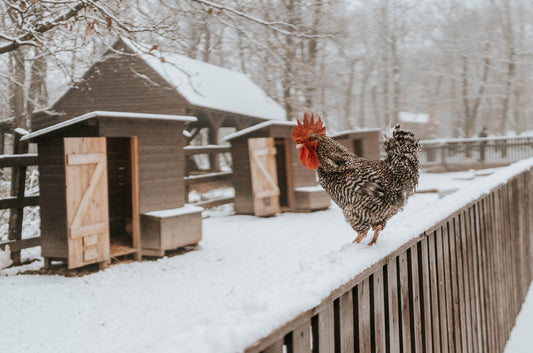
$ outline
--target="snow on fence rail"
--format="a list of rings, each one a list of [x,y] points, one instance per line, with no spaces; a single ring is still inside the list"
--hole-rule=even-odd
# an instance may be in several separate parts
[[[533,219],[529,216],[533,210],[533,159],[515,164],[493,177],[490,183],[465,191],[470,199],[465,206],[465,196],[450,195],[444,206],[451,214],[433,225],[333,291],[316,306],[302,313],[247,348],[246,353],[317,352],[502,352],[533,276]]]
[[[517,137],[470,138],[466,139],[428,140],[420,142],[422,150],[420,157],[420,162],[423,167],[440,167],[446,170],[461,169],[466,165],[495,166],[507,165],[520,160],[533,157],[533,136],[519,136]]]

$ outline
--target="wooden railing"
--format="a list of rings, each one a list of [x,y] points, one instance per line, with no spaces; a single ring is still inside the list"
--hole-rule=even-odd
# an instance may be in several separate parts
[[[335,290],[317,306],[299,315],[246,349],[247,353],[316,352],[376,352],[442,352],[483,353],[502,352],[533,277],[533,217],[533,178],[531,170],[515,177],[451,215],[356,276],[350,281]]]
[[[39,195],[25,196],[26,172],[28,166],[33,166],[38,164],[38,155],[28,153],[28,143],[19,140],[23,135],[20,131],[15,131],[14,136],[13,155],[0,155],[0,168],[12,168],[11,181],[11,196],[0,198],[0,210],[5,209],[10,209],[8,238],[7,241],[0,241],[0,249],[4,249],[9,244],[12,259],[14,265],[21,265],[21,250],[41,245],[41,237],[35,237],[22,239],[22,229],[24,208],[28,206],[39,206]]]
[[[420,162],[422,167],[437,167],[446,170],[462,170],[472,167],[486,167],[507,165],[520,160],[533,157],[533,136],[517,137],[474,138],[464,139],[436,140],[428,140],[420,142],[422,150],[420,154]]]

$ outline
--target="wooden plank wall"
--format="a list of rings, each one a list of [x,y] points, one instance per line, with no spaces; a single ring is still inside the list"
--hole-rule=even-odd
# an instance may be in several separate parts
[[[246,349],[247,353],[313,352],[372,353],[384,352],[479,353],[502,352],[533,277],[532,222],[530,214],[533,209],[533,177],[530,170],[512,179],[506,184],[470,204],[384,258],[346,284],[335,290],[316,307],[300,315]]]
[[[184,186],[185,157],[183,150],[186,142],[182,133],[184,126],[183,122],[159,122],[155,124],[149,120],[123,119],[100,119],[100,136],[111,137],[139,136],[139,213],[144,213],[157,210],[182,207],[184,203]]]
[[[59,137],[47,139],[45,142],[38,144],[39,152],[39,174],[40,196],[41,234],[42,244],[41,252],[43,257],[60,258],[65,258],[68,256],[67,241],[66,196],[65,163],[63,139]]]
[[[181,115],[185,114],[186,101],[147,65],[140,59],[129,56],[112,56],[103,61],[96,63],[85,75],[76,87],[69,89],[54,105],[50,110],[65,113],[61,115],[51,116],[43,114],[35,116],[32,122],[32,130],[36,130],[92,111],[99,110]]]
[[[250,162],[248,151],[248,147],[247,140],[238,141],[232,142],[231,149],[234,178],[235,200],[234,206],[235,208],[235,212],[239,214],[253,214],[254,210],[253,203]]]

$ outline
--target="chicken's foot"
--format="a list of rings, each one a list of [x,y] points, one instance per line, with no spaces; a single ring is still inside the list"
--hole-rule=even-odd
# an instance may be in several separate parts
[[[377,225],[379,226],[374,227],[374,232],[373,237],[371,241],[368,245],[371,246],[376,243],[379,235],[379,233],[382,229],[383,231],[383,226],[381,225]]]
[[[352,243],[359,243],[367,236],[368,230],[364,232],[358,232],[358,236],[356,237]]]

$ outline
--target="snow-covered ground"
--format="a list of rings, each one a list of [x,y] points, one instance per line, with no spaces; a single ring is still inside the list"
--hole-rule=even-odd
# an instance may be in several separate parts
[[[510,334],[510,336],[505,348],[504,353],[529,353],[533,352],[533,340],[531,336],[533,331],[533,284],[531,284],[528,291],[527,295],[520,312],[516,319],[515,325]]]
[[[271,218],[231,215],[231,209],[227,207],[206,214],[210,216],[203,221],[203,238],[199,249],[177,256],[151,261],[117,264],[104,271],[82,277],[71,278],[55,275],[33,275],[17,274],[22,270],[41,267],[42,261],[25,266],[0,270],[0,352],[109,352],[120,351],[143,352],[238,352],[301,312],[319,304],[322,298],[363,270],[460,207],[516,174],[533,166],[533,160],[528,160],[486,176],[470,172],[437,175],[423,174],[420,183],[420,190],[462,188],[457,192],[441,199],[434,193],[415,194],[403,211],[391,219],[376,245],[351,244],[355,234],[344,221],[340,210],[334,205],[328,210],[306,214],[285,213]]]

